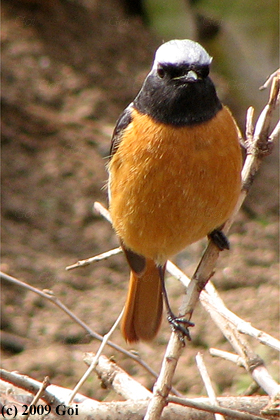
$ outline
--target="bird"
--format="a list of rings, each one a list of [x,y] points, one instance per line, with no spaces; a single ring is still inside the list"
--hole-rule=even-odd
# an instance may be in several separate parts
[[[190,339],[189,328],[193,323],[174,315],[169,304],[164,282],[166,262],[189,245],[208,235],[221,250],[229,247],[229,241],[221,229],[236,205],[241,189],[242,156],[237,125],[229,109],[221,103],[209,74],[212,58],[199,43],[188,39],[176,39],[161,44],[155,54],[153,64],[137,96],[124,110],[117,121],[112,137],[110,153],[107,166],[109,207],[113,227],[124,253],[130,269],[129,287],[121,325],[122,334],[127,342],[150,341],[155,337],[161,324],[164,300],[167,308],[167,318],[173,330]]]

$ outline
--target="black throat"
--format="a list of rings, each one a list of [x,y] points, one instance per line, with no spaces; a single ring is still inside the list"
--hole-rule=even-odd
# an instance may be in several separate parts
[[[222,107],[220,100],[218,99],[214,85],[209,77],[193,82],[181,84],[171,80],[163,83],[155,74],[150,73],[147,77],[142,87],[133,104],[140,113],[147,114],[157,121],[167,124],[178,126],[192,125],[207,121],[214,117]]]

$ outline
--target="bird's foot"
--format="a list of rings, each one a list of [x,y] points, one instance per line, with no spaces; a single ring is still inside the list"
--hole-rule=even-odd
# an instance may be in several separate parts
[[[188,341],[191,341],[191,338],[188,327],[193,327],[195,324],[182,317],[177,317],[172,313],[167,316],[167,319],[170,324],[173,331],[178,333],[179,334],[180,342],[181,340],[184,344],[184,338],[186,337]]]
[[[229,250],[230,249],[230,245],[229,241],[227,237],[221,230],[217,229],[215,229],[208,235],[209,239],[211,239],[214,243],[219,249],[221,251],[223,251],[225,249]]]

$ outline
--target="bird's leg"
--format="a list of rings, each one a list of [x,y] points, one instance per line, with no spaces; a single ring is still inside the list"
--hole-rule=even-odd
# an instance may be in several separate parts
[[[182,317],[179,317],[175,316],[170,306],[167,293],[165,286],[165,282],[164,278],[165,272],[166,263],[165,265],[161,265],[158,267],[162,288],[162,292],[165,303],[167,310],[167,319],[171,326],[173,331],[177,331],[180,335],[180,339],[184,342],[184,337],[186,337],[190,342],[191,340],[190,334],[188,328],[189,327],[193,327],[194,325],[195,324]]]
[[[220,251],[223,251],[225,249],[229,250],[230,249],[230,245],[229,241],[227,237],[223,232],[223,231],[219,229],[215,229],[210,233],[208,234],[208,238],[212,240],[217,247],[218,247]]]

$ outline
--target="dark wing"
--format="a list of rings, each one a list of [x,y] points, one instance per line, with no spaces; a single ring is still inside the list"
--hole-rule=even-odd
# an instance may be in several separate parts
[[[112,157],[117,150],[122,138],[122,134],[124,129],[131,123],[132,119],[132,108],[133,110],[132,103],[123,111],[123,112],[118,119],[112,136],[110,152],[110,158],[113,158]]]
[[[133,271],[139,276],[141,276],[144,272],[146,268],[146,259],[144,256],[140,255],[129,249],[125,246],[122,240],[120,240],[121,244],[121,246],[126,257],[128,263],[132,271]]]
[[[110,160],[116,152],[122,139],[123,132],[128,126],[132,121],[132,114],[133,104],[131,103],[122,113],[117,121],[112,137],[110,152]],[[121,245],[129,265],[132,270],[137,274],[142,274],[146,267],[146,258],[137,254],[125,247],[121,240]]]

